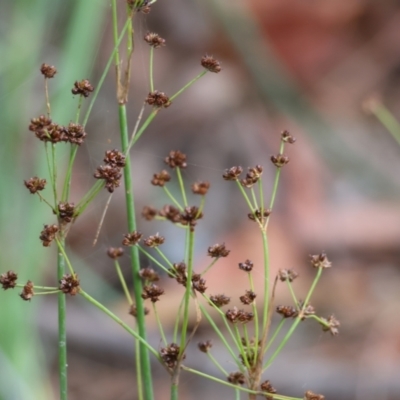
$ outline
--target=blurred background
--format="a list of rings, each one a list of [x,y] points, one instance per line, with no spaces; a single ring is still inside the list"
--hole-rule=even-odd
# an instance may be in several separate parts
[[[131,152],[138,213],[145,204],[160,207],[168,201],[150,182],[153,174],[164,168],[163,159],[171,149],[185,151],[190,165],[184,173],[189,184],[200,179],[211,182],[204,218],[198,229],[196,250],[198,271],[208,264],[207,247],[219,241],[233,251],[206,276],[209,292],[230,295],[235,303],[247,287],[236,263],[252,258],[261,281],[261,251],[257,228],[248,221],[246,205],[234,185],[221,179],[224,169],[236,164],[246,167],[263,164],[266,197],[270,194],[275,170],[268,158],[278,152],[281,131],[287,129],[298,139],[295,145],[286,147],[291,162],[284,168],[269,232],[272,269],[295,268],[301,276],[294,284],[298,298],[304,297],[314,276],[307,257],[325,250],[334,267],[324,272],[312,302],[320,316],[334,315],[341,321],[340,336],[332,337],[311,321],[306,321],[265,376],[282,394],[301,397],[308,388],[333,400],[400,400],[400,295],[400,203],[400,147],[375,118],[362,112],[365,99],[378,95],[393,114],[400,119],[400,3],[394,0],[341,0],[318,2],[314,0],[158,0],[149,15],[137,15],[132,85],[128,110],[132,130],[149,89],[148,46],[141,39],[147,31],[155,31],[167,40],[167,47],[155,51],[155,88],[171,95],[201,71],[200,58],[207,53],[221,61],[222,73],[208,74],[174,101],[171,107],[162,111]],[[0,272],[15,269],[21,282],[56,285],[55,247],[43,248],[38,238],[43,225],[55,222],[47,207],[25,189],[22,181],[36,175],[46,177],[46,161],[43,147],[28,130],[29,120],[45,112],[44,89],[39,69],[43,62],[56,66],[59,72],[50,83],[52,120],[65,125],[75,118],[77,100],[70,92],[74,81],[88,78],[96,86],[112,50],[110,5],[107,0],[35,0],[0,0],[0,114],[1,126],[0,167]],[[0,293],[0,400],[57,399],[57,328],[56,297],[35,298],[29,304],[20,300],[17,290]],[[128,334],[78,297],[68,299],[68,338],[70,399],[125,400],[136,398],[133,343]],[[122,187],[113,197],[96,247],[92,244],[108,196],[105,190],[72,229],[66,246],[84,288],[132,325],[112,263],[106,256],[108,246],[118,246],[127,228]],[[88,138],[80,149],[74,173],[72,200],[77,202],[93,183],[93,173],[108,149],[120,148],[114,74],[111,69],[87,125]],[[185,373],[181,380],[181,399],[232,398],[232,390]],[[173,226],[140,220],[139,226],[144,235],[159,232],[167,238],[165,251],[175,263],[183,258],[182,234]],[[162,281],[166,294],[159,305],[166,328],[171,327],[180,295],[171,279]],[[187,365],[218,375],[194,344],[187,357]],[[167,399],[168,377],[155,362],[156,399]],[[214,354],[229,371],[234,365],[215,339]],[[159,349],[161,342],[153,317],[149,315],[149,333],[152,344]],[[277,304],[291,304],[284,285],[278,289]],[[195,341],[214,337],[204,322]],[[122,263],[129,277],[129,260],[127,255]],[[66,154],[60,151],[60,163],[66,160]]]

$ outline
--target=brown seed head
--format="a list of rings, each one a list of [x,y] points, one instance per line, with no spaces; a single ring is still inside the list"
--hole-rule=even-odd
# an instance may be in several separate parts
[[[157,272],[155,272],[153,268],[149,267],[148,267],[141,269],[139,272],[140,277],[145,280],[149,282],[154,282],[159,280],[160,278]]]
[[[20,296],[23,300],[28,301],[30,301],[33,296],[34,296],[34,292],[33,287],[34,289],[33,281],[32,283],[29,279],[28,281],[24,287],[23,288],[22,293],[21,291]]]
[[[310,259],[311,265],[315,268],[329,268],[333,265],[332,264],[328,259],[326,254],[324,253],[322,253],[318,255],[310,255]]]
[[[267,380],[260,384],[260,386],[261,390],[265,392],[274,394],[278,392],[277,391],[271,384],[269,380]]]
[[[187,162],[186,164],[187,155],[179,151],[170,151],[169,155],[164,159],[164,161],[169,167],[173,169],[177,167],[181,168],[182,169],[187,167]]]
[[[210,296],[210,302],[214,304],[215,306],[219,308],[225,305],[229,304],[230,300],[231,299],[223,294],[218,294],[220,295],[214,295]]]
[[[172,273],[168,277],[176,279],[176,281],[180,284],[184,286],[186,286],[187,279],[186,272],[186,264],[183,262],[179,263],[174,263],[172,268],[168,270]]]
[[[201,65],[210,72],[219,73],[221,70],[220,62],[215,59],[211,56],[206,55],[202,57],[201,61]]]
[[[106,151],[104,161],[106,164],[112,167],[124,168],[126,164],[126,158],[124,154],[119,151],[115,149],[111,150]]]
[[[62,292],[66,294],[70,294],[72,296],[76,295],[80,290],[80,282],[77,275],[65,274],[61,280],[58,282],[60,283],[59,288]]]
[[[303,320],[307,317],[315,314],[315,308],[310,304],[305,305],[303,301],[299,301],[298,304],[298,309],[301,310],[301,319]]]
[[[172,205],[165,205],[162,210],[159,211],[159,215],[174,223],[178,223],[181,222],[181,215],[179,209]]]
[[[180,223],[185,226],[190,226],[191,230],[192,229],[196,226],[197,222],[197,220],[202,218],[203,216],[202,212],[199,212],[199,208],[196,206],[192,206],[188,207],[185,207],[183,212],[180,217]]]
[[[206,353],[212,348],[212,342],[211,340],[207,340],[207,341],[200,342],[198,343],[198,347],[201,352]]]
[[[334,336],[336,336],[339,332],[338,328],[340,325],[340,323],[332,314],[328,319],[322,318],[323,323],[321,323],[323,331],[330,331],[330,333]]]
[[[206,285],[206,281],[203,277],[202,279],[200,274],[193,274],[192,279],[192,283],[194,290],[195,290],[200,293],[205,293],[206,289],[207,289]]]
[[[244,263],[239,263],[239,269],[240,269],[246,272],[251,272],[253,268],[254,265],[252,261],[248,259],[243,262]]]
[[[308,390],[305,394],[303,400],[325,400],[325,396],[321,395],[322,394],[317,394],[313,392],[310,390]]]
[[[43,63],[41,66],[40,71],[44,76],[47,79],[53,78],[57,72],[56,68],[53,66]]]
[[[51,142],[56,143],[64,139],[62,131],[63,128],[53,123],[51,119],[43,115],[40,116],[32,119],[31,118],[31,122],[29,126],[29,130],[35,132],[36,137],[45,142]]]
[[[156,217],[157,213],[157,209],[156,209],[153,207],[149,206],[145,206],[143,209],[141,214],[143,218],[144,218],[148,221],[150,221],[154,219]]]
[[[157,186],[163,187],[171,178],[168,172],[169,171],[163,170],[160,173],[156,174],[153,175],[153,179],[151,181],[152,185]]]
[[[235,373],[230,373],[228,377],[227,378],[228,382],[238,385],[242,385],[246,383],[246,380],[244,374],[240,372],[233,372]]]
[[[79,146],[83,143],[85,138],[87,135],[82,125],[71,122],[66,129],[65,133],[66,139],[69,143],[79,145]]]
[[[210,187],[210,183],[208,182],[196,182],[191,186],[193,194],[206,195]]]
[[[291,269],[280,269],[278,273],[278,276],[279,278],[282,282],[287,281],[292,282],[298,277],[298,273],[295,271]]]
[[[279,154],[271,156],[271,160],[274,165],[278,168],[280,168],[287,164],[289,162],[289,158],[286,156],[282,154]]]
[[[256,298],[256,294],[252,291],[251,290],[247,290],[245,293],[245,295],[240,296],[240,300],[244,305],[248,305],[252,303],[255,299]]]
[[[113,167],[109,165],[104,165],[106,166],[99,166],[96,170],[93,176],[97,179],[103,179],[105,182],[105,188],[111,193],[113,193],[116,188],[120,186],[120,180],[122,176],[121,171],[120,173],[120,168],[116,167]]]
[[[250,188],[259,180],[262,175],[263,169],[261,165],[256,165],[255,167],[251,167],[246,175],[245,179],[242,179],[241,182],[242,186],[249,188]]]
[[[17,278],[17,274],[14,272],[10,270],[0,275],[0,285],[1,283],[3,289],[5,290],[14,288],[16,285]]]
[[[165,238],[158,233],[155,235],[149,236],[148,238],[144,240],[144,243],[146,246],[154,248],[157,247],[165,242]]]
[[[132,304],[129,309],[129,314],[135,317],[137,317],[137,306],[133,304]],[[144,315],[148,315],[150,311],[147,307],[144,307]]]
[[[263,210],[259,209],[255,210],[254,214],[249,212],[248,217],[251,221],[257,221],[261,223],[264,223],[269,216],[271,215],[272,211],[271,209],[266,209],[264,208]]]
[[[225,244],[218,244],[218,243],[214,245],[209,247],[208,250],[208,256],[215,258],[227,257],[229,255],[230,251],[231,250],[226,249]]]
[[[239,177],[243,170],[244,169],[240,166],[233,166],[232,168],[226,169],[223,175],[223,179],[229,181],[234,181],[238,180]]]
[[[294,144],[296,142],[296,138],[291,135],[290,134],[287,130],[285,130],[281,132],[281,140],[290,144]]]
[[[86,98],[90,95],[90,93],[94,91],[94,87],[90,84],[89,80],[85,79],[81,81],[75,81],[74,86],[71,91],[72,91],[72,94],[76,95],[80,95]]]
[[[44,247],[48,247],[55,238],[56,234],[57,233],[59,229],[57,225],[53,224],[54,225],[44,225],[44,229],[42,230],[39,238],[44,243],[42,243]]]
[[[141,233],[137,231],[133,231],[132,233],[125,234],[122,243],[125,246],[131,246],[135,245],[139,243],[142,237],[142,235]]]
[[[297,317],[298,313],[297,309],[296,308],[292,306],[288,306],[278,305],[276,308],[277,313],[281,315],[285,318],[293,318]]]
[[[143,291],[141,297],[144,299],[149,299],[154,303],[158,301],[160,296],[164,294],[164,290],[157,285],[153,284],[149,284],[151,285],[146,285],[143,287]]]
[[[161,348],[160,353],[162,359],[164,363],[168,368],[172,370],[177,366],[179,359],[180,346],[174,343],[172,343],[165,348]],[[183,354],[181,359],[183,360],[187,357]]]
[[[58,205],[58,210],[60,219],[64,222],[66,223],[70,223],[73,219],[75,211],[75,208],[74,203],[62,202],[61,201]]]
[[[233,309],[229,309],[225,314],[226,318],[232,323],[236,323],[238,322],[243,323],[247,323],[253,320],[254,318],[254,314],[250,312],[246,312],[245,310],[240,310],[235,307]]]
[[[124,253],[124,252],[123,248],[117,248],[111,247],[107,249],[107,254],[110,258],[115,260],[122,256]]]
[[[166,108],[170,106],[172,103],[169,98],[164,92],[160,92],[156,90],[157,91],[150,92],[144,102],[156,108],[160,108],[162,107]]]
[[[31,194],[35,194],[35,193],[44,189],[46,184],[47,183],[45,179],[41,179],[36,176],[24,181],[24,183],[26,187],[30,192]]]
[[[144,37],[144,40],[152,47],[156,49],[162,46],[165,46],[166,40],[162,38],[157,34],[148,32]]]

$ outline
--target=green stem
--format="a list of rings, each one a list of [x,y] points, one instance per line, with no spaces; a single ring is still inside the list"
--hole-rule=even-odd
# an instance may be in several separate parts
[[[144,254],[145,254],[148,259],[152,261],[157,265],[165,272],[170,276],[173,276],[172,272],[170,271],[155,258],[149,253],[140,246],[138,246],[138,250]],[[169,263],[169,260],[168,262],[171,268],[173,267],[173,265]]]
[[[380,104],[377,108],[372,111],[377,118],[385,127],[391,134],[400,146],[400,125],[396,118],[393,115],[383,104]]]
[[[174,383],[171,384],[170,400],[178,400],[178,385]]]
[[[183,208],[175,198],[166,186],[164,184],[163,189],[167,195],[176,206],[182,213],[183,209]]]
[[[166,346],[168,345],[167,341],[162,324],[157,311],[156,304],[157,303],[152,302],[153,309],[157,323],[164,346]]]
[[[180,350],[181,355],[185,349],[186,343],[186,338],[189,321],[189,305],[192,289],[193,260],[194,246],[194,232],[190,231],[189,234],[188,257],[186,283],[186,288],[184,298],[184,308],[182,326],[181,333]]]
[[[65,241],[62,239],[59,240],[56,236],[55,240],[57,244],[59,251],[59,255],[61,254],[64,258],[65,261],[66,262],[72,276],[73,275],[75,274],[71,264],[67,255],[66,254],[64,247],[65,245]],[[64,262],[63,264],[63,272],[64,270],[65,263]],[[58,278],[59,280],[62,279],[62,276]]]
[[[68,397],[67,392],[67,347],[66,324],[66,297],[63,292],[59,292],[58,297],[58,343],[59,369],[58,367],[59,378],[60,400],[67,400]],[[64,239],[62,239],[60,243],[56,238],[58,245],[57,268],[57,274],[58,280],[62,280],[65,270],[65,265],[66,259],[63,252]]]
[[[287,284],[292,297],[295,305],[297,306],[298,302],[291,283],[288,279],[286,282]]]
[[[154,91],[153,74],[153,70],[154,52],[154,48],[152,45],[150,48],[150,64],[149,69],[150,67],[150,74],[149,72],[150,78],[150,92],[152,92]]]
[[[263,254],[264,262],[264,293],[263,316],[263,330],[267,327],[268,320],[269,296],[269,283],[270,279],[269,252],[267,233],[263,229],[262,231]]]
[[[182,196],[184,205],[186,207],[188,206],[186,194],[184,185],[180,168],[178,167],[177,166],[176,171],[177,175],[180,189],[181,191]]]
[[[124,276],[123,276],[121,268],[118,261],[116,259],[115,261],[115,266],[117,273],[118,276],[124,292],[130,306],[131,305],[133,304],[132,298],[129,292]]]
[[[286,320],[286,318],[282,318],[282,319],[279,323],[273,335],[269,341],[268,344],[265,349],[265,353],[270,348],[280,331],[284,324]]]
[[[105,184],[104,180],[97,180],[95,184],[92,187],[85,195],[77,205],[75,208],[75,217],[79,216],[86,208],[90,203],[97,195],[103,188]]]
[[[223,375],[228,376],[228,374],[227,372],[220,364],[211,353],[210,351],[207,351],[207,355],[215,366],[221,371]]]
[[[170,96],[170,101],[174,100],[177,97],[184,91],[193,84],[199,79],[203,76],[209,71],[205,70],[204,70],[197,76],[189,82],[177,92],[171,97]]]
[[[132,137],[126,150],[123,154],[127,155],[132,146],[137,142],[146,129],[150,124],[158,113],[159,109],[154,109],[147,118],[146,120],[134,136],[133,134]]]
[[[139,334],[142,339],[146,341],[147,333],[146,335],[145,317],[143,300],[141,296],[143,287],[141,279],[138,279],[140,267],[139,255],[137,246],[131,246],[131,261],[133,280],[136,308],[137,306],[137,322]],[[124,170],[125,196],[129,233],[137,230],[133,189],[133,184],[131,174],[131,165],[130,158],[126,156],[126,164]],[[141,343],[139,348],[141,353],[141,360],[142,374],[144,386],[144,392],[145,400],[149,400],[153,399],[153,394],[151,368],[149,356],[147,349]],[[128,128],[126,107],[125,104],[119,104],[119,114],[121,141],[123,153],[126,153],[128,146]]]
[[[81,289],[79,293],[83,297],[92,304],[98,308],[110,317],[131,335],[136,339],[152,353],[156,357],[158,361],[162,362],[161,358],[157,351],[146,341],[140,337],[140,335],[125,323],[107,308],[102,304],[96,300],[83,290]]]
[[[259,338],[259,326],[258,311],[256,302],[256,298],[252,303],[252,307],[254,316],[254,331],[255,341],[255,345],[256,355],[258,350],[259,342],[258,344]],[[250,287],[251,291],[255,292],[255,289],[253,279],[251,272],[248,274],[249,276]]]

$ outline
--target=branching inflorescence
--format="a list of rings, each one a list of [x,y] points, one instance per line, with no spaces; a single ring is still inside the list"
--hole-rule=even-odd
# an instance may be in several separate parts
[[[71,92],[78,97],[76,120],[65,126],[52,122],[47,80],[54,78],[57,72],[54,66],[43,64],[39,70],[44,75],[47,113],[32,119],[28,128],[44,145],[48,163],[48,178],[33,177],[23,182],[30,193],[37,196],[48,205],[53,217],[44,227],[39,236],[43,246],[49,247],[56,242],[58,253],[57,285],[53,287],[38,286],[29,280],[25,285],[17,283],[17,273],[10,271],[1,274],[0,282],[4,290],[21,288],[20,298],[29,302],[36,295],[57,293],[59,297],[60,342],[64,338],[64,347],[59,347],[60,399],[67,399],[65,331],[65,295],[81,296],[103,311],[135,338],[138,353],[147,357],[150,352],[164,366],[171,378],[171,400],[177,399],[180,373],[185,370],[233,388],[237,393],[246,392],[250,400],[260,395],[267,399],[300,399],[283,395],[263,376],[292,336],[300,322],[311,319],[316,320],[325,331],[337,336],[340,323],[333,315],[326,318],[319,317],[310,302],[311,297],[323,271],[332,266],[325,253],[310,256],[311,266],[316,269],[316,276],[303,300],[297,298],[292,284],[299,274],[291,269],[281,269],[276,277],[271,278],[268,241],[268,225],[274,206],[281,170],[290,162],[284,151],[285,145],[295,143],[295,138],[287,131],[281,132],[279,152],[270,158],[276,171],[270,201],[266,204],[263,192],[263,165],[249,167],[243,178],[243,168],[237,165],[226,169],[222,176],[223,180],[236,184],[248,207],[247,217],[260,232],[264,256],[263,265],[256,265],[249,259],[245,259],[237,265],[248,281],[238,299],[234,299],[223,293],[209,293],[205,277],[220,259],[228,257],[232,251],[223,242],[210,245],[203,253],[211,260],[208,266],[198,271],[194,257],[196,231],[204,215],[205,199],[210,189],[210,183],[206,181],[192,182],[189,187],[182,177],[182,170],[188,167],[187,155],[174,149],[164,158],[165,168],[149,177],[149,181],[169,199],[160,210],[148,204],[141,213],[144,220],[151,221],[155,219],[171,223],[185,232],[182,260],[169,260],[162,248],[169,243],[159,232],[144,238],[137,228],[132,190],[129,151],[161,110],[170,107],[174,99],[207,72],[219,73],[222,69],[220,63],[208,54],[201,59],[203,71],[174,95],[170,97],[163,92],[155,89],[152,76],[154,51],[165,46],[166,41],[157,34],[150,32],[143,38],[150,47],[150,90],[143,102],[152,108],[146,120],[141,124],[142,111],[131,137],[127,137],[126,109],[129,68],[124,75],[120,72],[119,50],[126,28],[119,32],[114,19],[115,47],[112,55],[116,60],[118,82],[117,97],[121,129],[122,150],[113,149],[105,151],[104,162],[94,172],[95,183],[77,203],[70,200],[73,166],[76,154],[88,134],[85,127],[89,114],[81,122],[80,113],[83,101],[97,91],[87,79],[74,82]],[[123,234],[122,247],[110,247],[106,253],[113,262],[128,304],[126,311],[136,319],[136,329],[129,327],[109,310],[86,293],[68,256],[65,244],[71,226],[103,188],[111,194],[121,186],[123,179],[127,194],[128,233]],[[236,370],[228,372],[213,355],[213,343],[209,340],[198,343],[198,347],[218,368],[220,375],[214,376],[192,369],[185,349],[194,342],[197,328],[204,322],[208,322],[231,357]],[[170,278],[183,288],[182,302],[177,311],[173,332],[165,332],[163,323],[156,306],[166,298],[161,274]],[[157,350],[149,343],[145,335],[144,316],[152,311],[155,315],[163,345]],[[145,382],[139,388],[139,395],[146,400],[152,400],[152,378],[145,358],[140,358],[137,367],[138,375]],[[119,265],[119,259],[124,256],[125,248],[131,251],[134,288],[129,288]],[[128,21],[126,27],[132,29],[132,16],[139,11],[148,13],[153,0],[128,0]],[[292,297],[292,305],[276,305],[274,296],[279,282],[286,285]],[[69,162],[65,169],[65,176],[61,179],[59,160],[56,156],[55,146],[69,145]],[[262,293],[255,291],[253,270],[262,271],[264,287]],[[325,396],[308,391],[304,395],[304,400],[322,400]],[[190,309],[193,303],[196,311],[196,324],[189,324]],[[168,188],[174,178],[179,185],[178,195]],[[138,252],[147,257],[148,264],[139,266]],[[281,320],[273,330],[271,322],[274,314]],[[276,339],[290,323],[280,342]],[[48,182],[51,188],[45,197]],[[128,36],[128,56],[131,49]],[[59,193],[60,181],[63,189]]]

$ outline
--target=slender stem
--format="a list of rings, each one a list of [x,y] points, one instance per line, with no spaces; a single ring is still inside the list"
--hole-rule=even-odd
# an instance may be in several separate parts
[[[180,350],[181,354],[184,350],[186,344],[186,340],[187,330],[189,322],[189,303],[191,295],[192,289],[193,260],[194,246],[194,232],[189,231],[189,235],[188,254],[186,285],[186,289],[184,297],[184,308],[182,326],[181,333]]]
[[[83,290],[81,289],[79,293],[83,297],[110,317],[124,329],[136,339],[143,345],[162,363],[162,361],[158,353],[148,342],[141,338],[139,334],[125,323],[113,313],[106,307],[102,304],[96,300]]]
[[[140,351],[136,351],[136,357],[135,357],[137,376],[137,384],[138,400],[143,400],[143,387],[141,371]],[[135,341],[135,349],[139,349],[140,342],[137,338]]]
[[[143,380],[143,391],[145,400],[152,400],[154,397],[153,393],[151,367],[148,349],[145,344],[147,344],[147,338],[145,320],[145,316],[143,300],[141,296],[143,287],[141,279],[138,279],[140,267],[139,255],[137,246],[131,246],[131,262],[136,309],[137,313],[136,318],[140,341],[139,347],[140,355],[140,373]],[[128,226],[129,232],[136,231],[136,226],[135,207],[133,191],[133,186],[131,174],[131,165],[130,158],[126,156],[126,164],[124,170],[125,198],[127,213]],[[117,75],[117,93],[118,101],[120,101],[120,91],[128,89],[121,87],[121,80],[120,61],[118,45],[118,30],[117,1],[112,0],[112,11],[114,44],[116,48],[114,54],[114,59]],[[127,155],[128,149],[129,138],[126,105],[123,103],[119,102],[118,106],[121,143],[123,153]],[[130,19],[128,26],[132,23]]]
[[[243,196],[249,208],[254,215],[255,209],[252,204],[246,192],[241,184],[239,180],[236,180],[237,185]]]
[[[301,309],[297,318],[296,318],[291,327],[273,354],[269,359],[265,365],[264,369],[268,368],[277,356],[281,351],[294,332],[298,325],[301,321],[303,317],[302,311],[307,307],[307,305],[316,286],[322,273],[323,268],[318,268],[317,274],[311,286],[309,291],[303,304],[302,310]]]
[[[282,319],[279,323],[274,333],[268,343],[268,344],[265,349],[265,353],[270,348],[280,331],[284,324],[285,324],[286,318],[282,318]]]
[[[64,247],[65,245],[65,241],[62,239],[58,239],[56,236],[55,240],[57,244],[59,251],[59,256],[60,254],[63,256],[66,263],[71,273],[71,275],[75,275],[74,271],[67,255],[66,254]],[[65,263],[63,265],[63,272],[64,270]],[[62,279],[62,276],[58,278],[59,280]]]
[[[297,306],[298,302],[291,283],[288,279],[286,282],[292,297],[295,305]]]
[[[266,232],[263,229],[262,234],[263,251],[264,265],[264,293],[263,316],[263,330],[266,327],[268,319],[269,297],[270,268],[269,263],[269,253],[268,240]]]
[[[177,166],[176,171],[178,179],[179,185],[181,192],[183,200],[184,206],[187,207],[188,203],[187,204],[187,199],[184,185],[180,168],[178,167]]]
[[[207,355],[215,366],[221,371],[223,375],[228,376],[228,374],[227,372],[215,358],[211,353],[210,351],[207,351]]]
[[[200,275],[202,276],[207,273],[218,260],[218,258],[215,258],[204,270]]]
[[[167,195],[171,200],[177,207],[180,211],[183,211],[183,207],[180,204],[175,198],[166,186],[164,184],[163,189]]]
[[[145,254],[147,258],[148,258],[161,268],[161,269],[169,275],[172,276],[172,272],[170,271],[155,258],[142,247],[140,246],[138,246],[138,250],[144,254]],[[169,266],[172,268],[172,265]],[[168,262],[169,264],[169,261]]]
[[[58,343],[59,369],[58,367],[59,378],[60,400],[67,400],[68,396],[67,391],[67,348],[66,325],[66,295],[61,291],[58,295]],[[57,268],[58,281],[62,279],[65,271],[65,266],[66,258],[63,253],[64,239],[60,239],[61,243],[56,239],[58,245]]]
[[[116,259],[115,261],[115,266],[117,273],[118,276],[126,297],[130,306],[131,305],[133,304],[132,298],[130,294],[124,277],[119,263]]]
[[[206,318],[228,351],[231,354],[232,358],[238,366],[239,368],[243,369],[243,367],[240,363],[237,358],[237,356],[232,348],[229,344],[226,339],[226,337],[221,331],[211,316],[207,311],[204,306],[200,304],[200,308],[203,314]],[[229,329],[230,334],[236,344],[236,339],[233,334],[231,330]]]
[[[147,336],[146,332],[144,308],[143,300],[141,296],[142,292],[142,281],[138,279],[140,267],[139,255],[137,246],[131,246],[131,261],[135,299],[137,310],[137,324],[140,337],[145,341]],[[133,184],[131,174],[131,165],[130,158],[127,156],[124,170],[125,198],[129,233],[137,230],[133,189]],[[144,386],[144,395],[146,400],[153,400],[153,394],[151,370],[149,355],[147,350],[141,342],[140,346],[142,374]],[[120,103],[119,108],[120,132],[121,136],[122,150],[125,154],[128,146],[128,130],[126,106]]]
[[[258,204],[254,189],[254,187],[253,187],[250,189],[253,201],[254,207],[256,209],[258,209]]]
[[[177,92],[171,97],[170,98],[171,101],[175,99],[177,97],[184,91],[194,83],[208,72],[206,69],[205,71],[203,71],[197,76],[189,82]]]
[[[153,70],[154,52],[154,48],[152,45],[150,48],[150,61],[149,65],[150,73],[149,72],[150,78],[150,92],[152,92],[154,91],[153,74]]]
[[[257,353],[258,348],[259,344],[258,342],[259,334],[259,326],[258,311],[257,306],[256,299],[252,302],[252,306],[254,317],[254,331],[255,341],[255,345],[256,355]],[[251,272],[247,275],[249,275],[250,287],[252,289],[250,290],[254,292],[254,286],[253,277],[251,273]]]
[[[178,398],[178,385],[174,383],[171,384],[170,400],[177,400]]]
[[[74,144],[71,145],[69,161],[65,178],[62,195],[62,201],[68,201],[69,196],[70,192],[71,180],[72,172],[74,161],[76,157],[77,151],[79,146]]]
[[[40,292],[35,292],[35,296],[42,295],[46,295],[60,293],[60,290],[52,290],[54,291]]]
[[[175,320],[173,336],[173,340],[176,344],[177,341],[179,324],[181,316],[185,298],[183,297],[182,296],[177,314],[177,316]]]
[[[46,102],[47,114],[48,118],[50,118],[51,112],[51,108],[49,99],[48,86],[48,80],[49,79],[45,78],[45,96]]]
[[[149,116],[148,116],[146,120],[137,132],[131,139],[124,154],[127,155],[127,154],[131,148],[139,139],[146,129],[150,124],[158,113],[159,109],[153,109]]]
[[[372,112],[391,134],[400,146],[400,124],[398,121],[388,109],[382,104],[381,104],[375,108]]]
[[[152,304],[154,313],[160,333],[162,340],[165,346],[167,346],[167,340],[164,331],[163,326],[156,308],[156,303],[153,302]]]
[[[75,215],[76,217],[80,215],[103,188],[105,184],[104,180],[98,180],[92,187],[84,196],[75,208]]]

